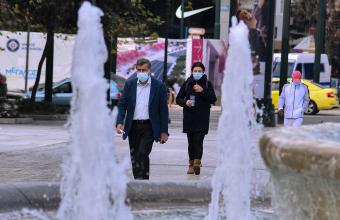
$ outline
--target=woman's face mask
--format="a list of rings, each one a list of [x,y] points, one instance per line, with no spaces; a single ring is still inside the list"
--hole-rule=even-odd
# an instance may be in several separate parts
[[[193,72],[193,77],[196,81],[202,78],[203,74],[203,72]]]

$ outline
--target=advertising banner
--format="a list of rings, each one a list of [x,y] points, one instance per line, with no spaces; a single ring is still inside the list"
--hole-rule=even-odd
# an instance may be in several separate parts
[[[264,79],[266,56],[267,56],[266,52],[267,32],[267,22],[269,10],[268,5],[268,0],[237,0],[236,14],[235,15],[239,21],[241,20],[245,22],[249,29],[249,40],[252,53],[253,68],[254,78],[254,97],[259,98],[264,98]]]
[[[202,62],[203,56],[203,39],[192,39],[192,63],[198,62]]]
[[[168,81],[167,83],[171,86],[177,83],[177,87],[183,83],[191,74],[191,67],[194,62],[200,61],[205,65],[206,75],[213,85],[217,95],[221,95],[221,87],[225,70],[227,56],[228,46],[227,40],[209,39],[185,39],[181,40],[177,39],[169,39],[168,56],[168,66],[167,71]],[[152,73],[154,77],[160,80],[163,80],[164,50],[164,39],[161,38],[157,39],[140,41],[132,38],[120,38],[118,46],[117,65],[116,74],[126,79],[136,76],[135,64],[138,58],[146,58],[150,60],[152,65]],[[251,57],[253,61],[254,81],[254,97],[258,98],[263,97],[264,79],[264,72],[265,62],[259,60],[259,55],[252,51]],[[174,88],[175,91],[179,90]]]
[[[221,87],[226,63],[228,46],[227,41],[222,40],[210,39],[204,39],[203,55],[203,59],[202,62],[205,66],[206,70],[206,73],[210,82],[213,84],[215,91],[216,94],[219,95],[221,94]]]
[[[16,90],[24,90],[25,86],[26,64],[27,34],[26,32],[16,32],[0,31],[0,72],[6,76],[8,89],[13,91]],[[72,53],[74,45],[74,35],[55,34],[54,41],[54,70],[53,81],[56,82],[71,76]],[[28,87],[33,86],[36,78],[38,66],[46,41],[46,33],[31,32],[30,35],[28,77]],[[40,83],[45,83],[45,65],[43,65]]]
[[[135,67],[136,61],[140,58],[146,58],[150,60],[152,66],[151,71],[153,76],[157,79],[163,81],[164,63],[165,38],[149,39],[121,38],[119,38],[117,48],[118,52],[117,57],[117,61],[116,74],[126,79],[136,76],[136,72]],[[181,60],[185,60],[186,48],[186,40],[177,40],[169,39],[168,47],[167,74],[169,76],[171,76],[179,58],[181,58]],[[180,78],[180,73],[174,75]]]

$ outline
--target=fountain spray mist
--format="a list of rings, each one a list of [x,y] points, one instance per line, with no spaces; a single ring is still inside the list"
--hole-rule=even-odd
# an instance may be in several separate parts
[[[256,124],[254,114],[253,95],[252,90],[253,76],[250,47],[248,37],[248,27],[241,21],[238,25],[235,16],[232,21],[233,25],[230,31],[229,47],[226,68],[222,85],[222,113],[219,120],[217,145],[218,149],[218,158],[217,167],[213,176],[212,183],[213,190],[211,203],[209,207],[209,213],[205,220],[215,220],[219,218],[231,220],[247,220],[251,219],[250,203],[250,184],[252,163],[251,158],[251,134],[252,126]],[[219,204],[220,200],[223,203]]]
[[[112,113],[107,107],[106,98],[106,94],[107,86],[106,81],[103,77],[104,73],[104,64],[107,58],[107,51],[103,35],[103,31],[100,19],[103,13],[99,8],[93,6],[88,2],[84,2],[81,7],[78,13],[78,32],[76,38],[75,47],[73,52],[72,77],[73,96],[71,106],[71,115],[69,121],[70,140],[62,167],[63,171],[63,175],[61,187],[62,200],[56,217],[61,220],[95,220],[121,219],[128,220],[133,218],[130,209],[125,205],[125,201],[127,182],[127,177],[125,173],[127,163],[118,164],[115,159],[114,138],[114,126],[116,113]]]

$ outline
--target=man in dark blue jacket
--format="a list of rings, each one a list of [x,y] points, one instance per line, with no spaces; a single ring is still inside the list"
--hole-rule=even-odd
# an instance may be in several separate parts
[[[164,144],[168,138],[168,117],[167,92],[165,85],[161,82],[150,76],[151,64],[149,60],[142,58],[136,62],[137,77],[127,81],[124,88],[123,94],[118,104],[119,111],[116,124],[116,129],[118,133],[123,133],[123,140],[128,137],[134,178],[137,179],[149,179],[149,154],[151,153],[152,147],[154,141]]]

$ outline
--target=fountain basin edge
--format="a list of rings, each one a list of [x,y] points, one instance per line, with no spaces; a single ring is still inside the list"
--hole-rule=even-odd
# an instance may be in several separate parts
[[[160,203],[164,202],[179,203],[210,203],[211,190],[210,181],[179,181],[173,182],[151,181],[141,181],[135,180],[128,183],[127,190],[127,202],[132,204],[137,203]],[[12,183],[0,184],[0,212],[7,212],[20,210],[23,208],[42,209],[46,210],[55,209],[58,207],[61,200],[60,195],[60,185],[56,182],[30,182],[28,183],[22,182],[20,183]]]
[[[211,199],[211,194],[212,190],[211,185],[211,180],[207,179],[207,180],[170,181],[166,182],[162,181],[148,181],[134,180],[129,182],[127,188],[127,197],[126,201],[133,207],[137,205],[148,204],[175,204],[196,205],[209,204]],[[60,187],[59,182],[16,182],[14,183],[6,183],[0,184],[0,213],[16,211],[26,208],[32,209],[53,210],[57,209],[61,200],[60,195]],[[256,205],[261,204],[270,204],[271,198],[257,197],[252,197],[252,204]]]
[[[313,140],[304,139],[305,137],[300,138],[299,136],[293,134],[298,130],[292,129],[282,128],[284,129],[277,129],[265,133],[260,140],[260,149],[262,157],[268,169],[299,173],[304,175],[335,179],[340,180],[340,144],[333,141],[321,140]]]
[[[273,195],[272,205],[278,217],[277,220],[285,220],[289,219],[304,220],[318,219],[327,220],[335,220],[340,219],[340,131],[340,124],[326,123],[327,124],[303,126],[298,128],[282,128],[271,131],[265,133],[260,140],[260,149],[262,157],[267,167],[271,171],[273,186]]]

